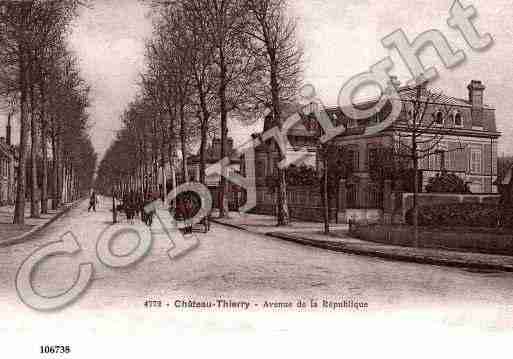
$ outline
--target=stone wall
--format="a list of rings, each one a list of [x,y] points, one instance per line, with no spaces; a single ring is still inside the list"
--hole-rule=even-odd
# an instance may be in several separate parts
[[[446,228],[441,228],[433,229],[420,227],[417,244],[421,248],[439,248],[502,255],[513,255],[513,237],[510,232],[492,229],[474,229],[464,228],[460,229]],[[382,225],[355,225],[351,227],[351,235],[364,240],[391,245],[408,246],[415,246],[413,230],[412,226]]]

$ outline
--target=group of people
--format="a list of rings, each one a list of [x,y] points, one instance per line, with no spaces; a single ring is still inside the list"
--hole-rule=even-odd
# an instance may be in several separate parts
[[[140,216],[141,220],[149,227],[151,228],[156,209],[150,206],[156,198],[150,193],[145,193],[137,191],[131,191],[124,194],[121,199],[122,203],[117,206],[117,210],[125,212],[128,221],[133,224],[136,217]],[[184,222],[194,217],[199,209],[202,202],[191,193],[185,192],[177,196],[169,210],[176,221]],[[204,218],[202,221],[205,227],[205,231],[209,230],[210,224],[209,218]],[[188,224],[184,229],[185,233],[192,233],[192,225]],[[150,210],[145,210],[145,208]]]
[[[128,220],[133,224],[135,217],[140,216],[141,220],[149,227],[151,227],[155,210],[146,211],[145,207],[149,205],[153,202],[153,198],[149,193],[145,193],[133,191],[130,191],[124,195],[122,199],[122,203],[119,207],[119,209],[124,211]]]
[[[176,208],[175,219],[179,221],[184,221],[191,220],[197,215],[201,208],[201,199],[196,193],[192,191],[187,191],[189,192],[184,192],[177,196],[176,201]],[[204,231],[207,232],[210,230],[210,212],[203,216],[203,217],[199,223],[204,226]],[[185,233],[192,233],[192,224],[189,223],[185,228]]]
[[[176,207],[174,216],[177,221],[185,221],[192,218],[195,214],[196,210],[196,205],[191,197],[186,195],[179,196],[176,201]],[[185,233],[192,233],[192,225],[188,225],[184,228]]]

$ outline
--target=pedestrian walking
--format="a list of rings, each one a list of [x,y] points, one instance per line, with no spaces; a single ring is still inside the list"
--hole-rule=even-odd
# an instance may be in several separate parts
[[[128,196],[126,204],[126,208],[125,210],[127,218],[130,224],[134,224],[134,220],[135,214],[137,210],[136,205],[136,200],[135,195],[133,191],[131,191]]]
[[[89,213],[92,208],[95,213],[96,211],[97,197],[95,192],[94,190],[91,192],[89,205],[88,210]]]
[[[186,222],[185,233],[191,234],[193,231],[192,222],[193,207],[194,205],[191,197],[185,197],[184,204],[184,222]],[[189,223],[187,223],[187,221],[192,221]]]
[[[142,212],[144,216],[144,221],[147,226],[150,227],[152,226],[154,214],[155,214],[155,210],[154,206],[150,206],[153,202],[153,201],[152,197],[148,194],[146,197],[146,199],[143,203],[143,207]],[[145,209],[147,205],[148,207],[148,211],[147,213]]]

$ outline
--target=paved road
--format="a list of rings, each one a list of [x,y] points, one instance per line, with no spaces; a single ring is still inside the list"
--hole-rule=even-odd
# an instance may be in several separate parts
[[[504,330],[512,328],[513,275],[505,273],[478,273],[450,268],[395,262],[338,253],[299,245],[214,225],[208,234],[196,233],[200,243],[196,249],[181,258],[171,261],[166,253],[170,243],[156,224],[152,229],[156,236],[150,254],[136,265],[123,269],[106,268],[95,256],[96,241],[99,235],[111,222],[110,204],[106,200],[96,213],[88,213],[86,203],[76,208],[28,242],[0,249],[0,301],[4,323],[9,322],[10,330],[27,325],[19,318],[38,319],[32,325],[48,325],[43,319],[50,315],[37,313],[21,303],[14,288],[14,280],[16,272],[23,260],[42,245],[59,239],[59,235],[72,230],[83,250],[73,258],[57,256],[45,261],[34,274],[34,288],[46,296],[56,295],[70,287],[74,280],[79,262],[93,262],[95,270],[94,280],[85,294],[73,305],[53,314],[54,318],[83,318],[86,313],[92,327],[95,320],[113,321],[111,319],[137,321],[141,326],[150,325],[151,320],[161,320],[192,311],[175,308],[175,300],[215,300],[220,298],[250,302],[252,311],[262,312],[265,301],[283,302],[315,299],[320,302],[324,299],[338,301],[345,299],[368,303],[369,307],[362,316],[383,316],[401,313],[420,313],[437,322],[454,326],[469,325],[481,329]],[[115,241],[113,251],[118,254],[127,253],[137,245],[137,240],[129,236]],[[144,301],[160,300],[171,307],[149,309],[144,306]],[[345,315],[355,310],[344,310]]]

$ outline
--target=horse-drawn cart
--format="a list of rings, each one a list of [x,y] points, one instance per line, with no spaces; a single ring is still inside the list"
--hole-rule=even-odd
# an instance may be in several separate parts
[[[181,193],[177,196],[175,205],[176,209],[174,217],[176,221],[182,222],[194,218],[198,213],[201,209],[201,200],[195,192],[189,191]],[[187,226],[184,230],[185,233],[191,233],[195,230],[200,231],[207,233],[210,229],[210,212],[208,215],[201,219],[201,221],[191,226]]]

